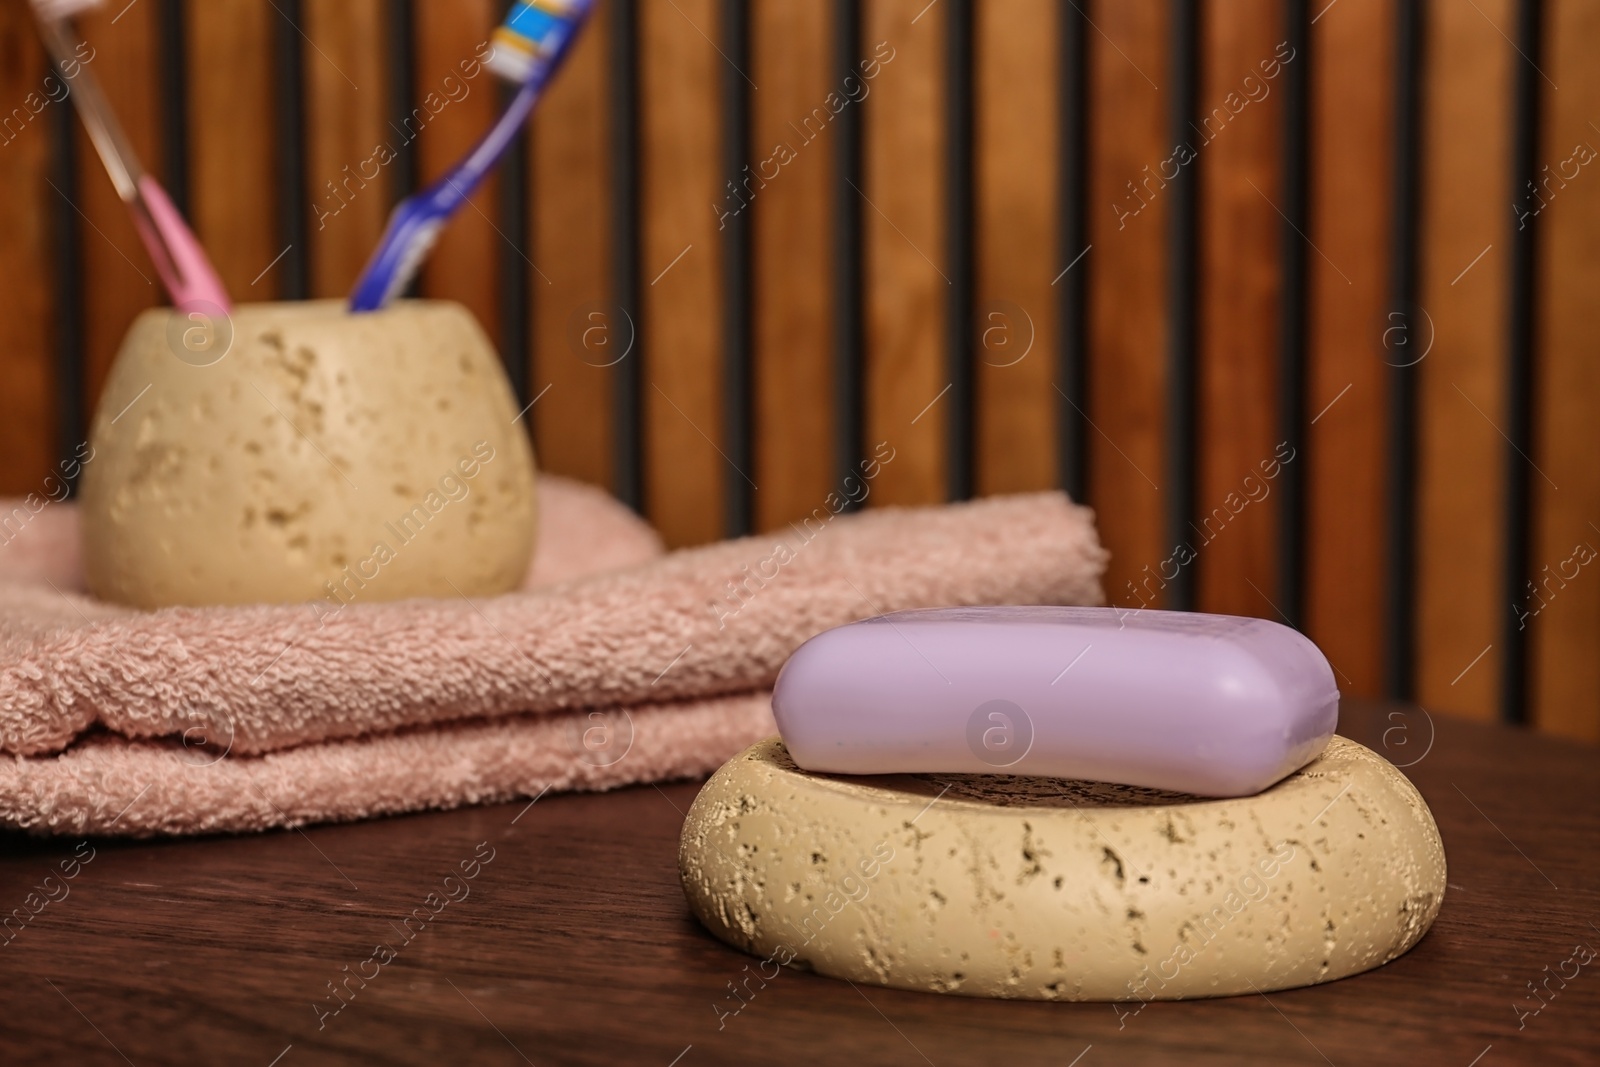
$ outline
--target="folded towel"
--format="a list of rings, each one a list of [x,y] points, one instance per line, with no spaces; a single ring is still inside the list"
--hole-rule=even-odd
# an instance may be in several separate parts
[[[304,746],[255,757],[222,756],[221,746],[130,740],[111,734],[91,734],[57,757],[0,757],[0,825],[49,834],[142,836],[270,829],[534,797],[547,791],[602,790],[635,783],[704,775],[775,730],[768,690],[735,696],[585,713],[511,716]],[[616,731],[593,752],[584,738],[592,730]]]
[[[933,508],[876,510],[837,518],[826,510],[777,533],[665,554],[647,527],[599,492],[547,476],[541,481],[543,529],[528,591],[490,598],[375,603],[275,605],[138,612],[81,597],[71,558],[26,538],[45,535],[64,547],[76,539],[71,505],[45,507],[0,554],[0,822],[41,832],[143,834],[255,829],[537,795],[546,788],[597,788],[704,773],[773,729],[767,690],[790,651],[820,630],[884,611],[943,604],[1102,602],[1098,579],[1105,562],[1088,512],[1053,492]]]

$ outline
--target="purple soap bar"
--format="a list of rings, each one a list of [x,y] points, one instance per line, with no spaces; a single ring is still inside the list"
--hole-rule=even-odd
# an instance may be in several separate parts
[[[1329,664],[1313,642],[1293,629],[1262,619],[1168,611],[1059,607],[973,607],[898,612],[838,627],[806,641],[789,659],[776,682],[772,707],[785,744],[798,766],[810,771],[847,774],[993,772],[1095,780],[1221,797],[1260,792],[1318,756],[1335,729],[1339,694]]]

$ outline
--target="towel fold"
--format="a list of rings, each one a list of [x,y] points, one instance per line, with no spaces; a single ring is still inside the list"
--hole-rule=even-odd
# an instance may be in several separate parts
[[[302,746],[256,757],[225,755],[220,741],[186,745],[180,740],[137,741],[110,734],[91,734],[57,757],[14,757],[0,760],[0,825],[52,834],[137,836],[259,830],[537,797],[548,791],[602,790],[628,784],[705,775],[756,741],[775,734],[768,690],[702,700],[550,715],[516,715]]]
[[[1099,581],[1106,557],[1095,537],[1091,513],[1054,492],[992,499],[957,505],[834,516],[825,509],[780,532],[661,555],[656,536],[624,507],[593,489],[547,475],[541,481],[542,529],[528,590],[493,598],[364,603],[355,589],[352,602],[134,611],[78,594],[75,514],[69,504],[51,504],[0,550],[0,824],[49,833],[153,834],[259,829],[537,795],[544,789],[596,788],[705,773],[772,730],[768,689],[792,649],[821,630],[881,612],[947,603],[1102,603]]]

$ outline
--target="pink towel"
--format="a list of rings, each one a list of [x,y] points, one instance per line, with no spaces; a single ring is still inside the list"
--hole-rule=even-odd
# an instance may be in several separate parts
[[[622,506],[596,490],[547,475],[541,482],[542,533],[527,591],[489,598],[351,604],[334,615],[300,604],[137,612],[77,594],[76,517],[69,504],[50,504],[0,542],[0,824],[48,833],[155,834],[257,829],[539,795],[544,789],[594,789],[705,773],[772,730],[768,689],[790,651],[821,630],[885,611],[944,604],[1102,602],[1099,580],[1106,558],[1095,537],[1091,513],[1053,492],[924,509],[882,509],[837,518],[824,509],[785,531],[662,555],[655,534]]]

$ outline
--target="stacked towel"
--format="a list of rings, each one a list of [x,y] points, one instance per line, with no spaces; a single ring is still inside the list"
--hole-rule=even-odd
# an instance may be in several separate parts
[[[541,479],[541,535],[527,589],[494,598],[347,604],[336,612],[301,604],[137,612],[79,594],[75,516],[70,504],[50,504],[0,549],[0,824],[45,833],[145,835],[259,829],[534,796],[551,789],[598,789],[705,773],[771,732],[770,686],[793,648],[824,629],[886,611],[949,604],[1016,603],[1098,604],[1106,555],[1095,538],[1092,514],[1053,492],[918,509],[883,509],[836,517],[826,510],[777,533],[663,554],[653,532],[622,506],[596,490],[547,475]]]

